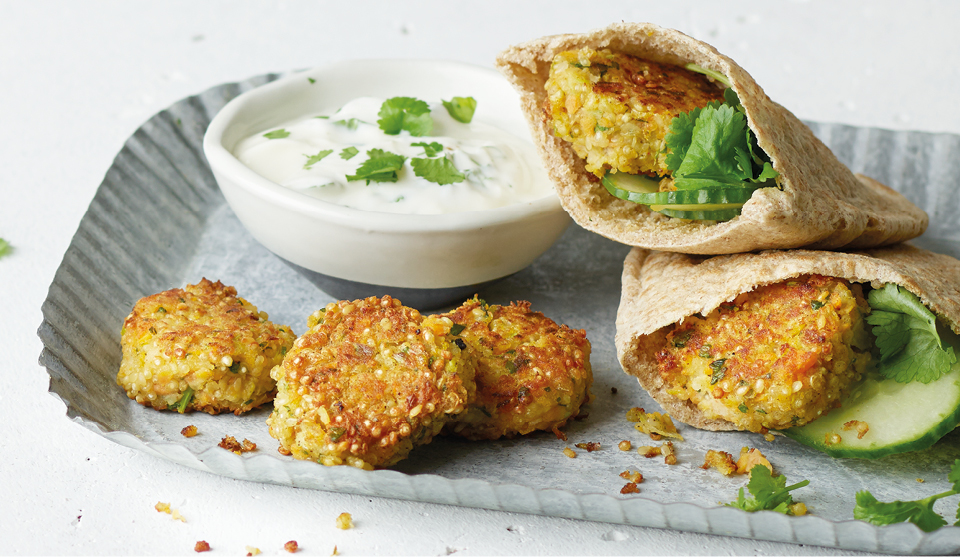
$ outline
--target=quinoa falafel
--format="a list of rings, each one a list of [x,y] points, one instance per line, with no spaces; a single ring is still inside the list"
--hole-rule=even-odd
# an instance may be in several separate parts
[[[438,317],[426,317],[389,296],[331,303],[309,318],[310,330],[297,340],[282,362],[272,373],[279,386],[273,412],[267,421],[271,435],[280,442],[282,453],[328,465],[345,464],[367,469],[391,465],[403,459],[415,446],[428,443],[457,414],[463,412],[474,397],[476,360],[460,341],[449,336],[452,321]]]
[[[275,391],[275,383],[270,377],[270,369],[281,361],[287,350],[292,347],[295,336],[290,327],[271,323],[267,314],[238,296],[235,288],[203,278],[198,284],[169,290],[140,299],[125,320],[121,334],[122,360],[116,381],[132,400],[159,410],[200,410],[212,414],[229,411],[238,415],[271,400]]]
[[[471,439],[494,439],[526,434],[536,430],[551,430],[562,426],[579,413],[582,405],[588,401],[592,375],[589,357],[591,348],[584,331],[557,324],[542,314],[531,310],[529,302],[514,302],[508,306],[490,305],[475,297],[446,315],[455,325],[451,332],[477,353],[476,400],[445,430]]]

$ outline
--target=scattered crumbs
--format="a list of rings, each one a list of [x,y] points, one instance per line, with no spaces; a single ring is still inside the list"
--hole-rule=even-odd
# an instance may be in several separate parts
[[[343,512],[339,515],[336,520],[336,526],[338,529],[345,530],[349,529],[353,527],[352,517],[350,513]]]
[[[632,445],[630,441],[628,440],[623,440],[618,443],[618,448],[622,451],[629,451],[632,449]]]
[[[218,445],[220,447],[239,455],[243,453],[254,451],[257,447],[256,444],[245,438],[242,443],[238,442],[235,437],[229,435],[224,437]]]
[[[331,554],[331,556],[334,556],[339,555],[338,549],[339,548],[335,545]]]
[[[620,493],[623,494],[632,494],[639,493],[640,491],[636,483],[631,482],[626,484],[621,488]]]
[[[921,478],[916,478],[916,481],[919,483],[924,483],[925,480]]]
[[[737,461],[737,474],[748,474],[753,467],[759,464],[765,466],[773,472],[773,467],[766,457],[762,454],[760,450],[755,448],[751,449],[744,446],[741,450],[740,455]]]
[[[632,483],[637,484],[643,482],[643,476],[641,472],[637,471],[625,471],[619,474],[620,477],[627,480]]]
[[[583,443],[577,443],[574,445],[578,448],[584,449],[588,452],[593,452],[600,449],[601,447],[600,443],[596,442],[585,442]]]
[[[563,441],[567,441],[567,437],[565,433],[559,430],[557,426],[553,426],[552,431],[559,440]]]
[[[857,433],[857,438],[861,440],[869,430],[868,423],[855,420],[851,420],[843,424],[842,429],[847,430],[855,429]]]
[[[261,552],[262,551],[258,548],[249,546],[246,546],[246,557],[252,557],[260,554]]]
[[[611,393],[612,395],[616,395],[618,392],[617,388],[615,387],[611,387]]]
[[[194,549],[194,551],[198,553],[210,551],[211,549],[210,545],[205,541],[201,540],[196,542]]]
[[[662,454],[661,448],[653,446],[640,446],[637,450],[638,454],[647,458],[652,458],[658,456]]]
[[[575,452],[571,448],[567,447],[563,449],[563,454],[570,458],[574,458],[577,456]]]
[[[180,513],[177,509],[172,509],[168,503],[159,502],[155,505],[155,509],[159,512],[170,514],[173,519],[186,523],[185,519]]]
[[[764,439],[769,442],[774,442],[775,438],[775,436],[771,433],[767,433],[764,435]]]
[[[188,425],[181,430],[181,435],[188,438],[193,437],[197,435],[198,431],[197,427],[194,425]]]
[[[830,445],[834,445],[839,444],[842,440],[841,436],[835,433],[825,433],[825,444]]]
[[[664,462],[668,465],[673,465],[677,464],[676,452],[673,445],[671,441],[665,441],[661,447],[661,451],[665,457]]]
[[[292,452],[282,446],[278,446],[278,452],[283,455],[286,456],[291,456]]]
[[[708,450],[705,456],[704,462],[701,468],[705,470],[712,468],[717,470],[725,476],[729,476],[737,473],[737,464],[733,459],[731,454],[723,451]]]
[[[290,553],[294,553],[298,551],[298,543],[294,540],[293,540],[286,542],[284,545],[284,549],[288,552]]]
[[[634,427],[638,431],[649,435],[652,440],[659,440],[665,437],[683,440],[683,438],[678,432],[669,414],[656,412],[650,413],[646,413],[643,408],[635,407],[627,411],[626,415],[626,419],[631,422],[636,422]]]

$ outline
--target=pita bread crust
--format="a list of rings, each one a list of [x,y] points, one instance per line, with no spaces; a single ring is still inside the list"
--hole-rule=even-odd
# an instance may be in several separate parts
[[[641,385],[676,419],[702,429],[733,430],[735,426],[727,421],[707,419],[693,403],[679,400],[668,394],[657,370],[655,355],[665,341],[668,327],[694,314],[707,315],[725,302],[761,286],[808,274],[817,274],[843,278],[852,282],[868,283],[876,289],[887,283],[895,283],[914,294],[956,333],[960,335],[960,260],[905,244],[851,253],[806,250],[776,251],[708,257],[634,249],[626,257],[622,279],[622,295],[617,317],[615,342],[622,367],[629,374],[637,377]]]
[[[928,215],[895,191],[867,177],[854,174],[794,115],[768,97],[750,75],[741,67],[709,45],[676,31],[645,23],[620,23],[588,33],[550,36],[508,48],[498,56],[497,67],[518,90],[532,134],[563,205],[579,225],[619,242],[650,249],[701,254],[722,254],[756,250],[807,247],[819,249],[862,248],[898,243],[920,235],[927,227]],[[673,219],[649,210],[646,206],[614,198],[586,168],[571,146],[553,135],[543,110],[546,95],[544,87],[555,54],[585,46],[597,49],[606,48],[659,62],[678,64],[694,63],[726,75],[740,98],[750,126],[781,177],[782,189],[766,188],[756,191],[743,208],[741,216],[715,225]]]

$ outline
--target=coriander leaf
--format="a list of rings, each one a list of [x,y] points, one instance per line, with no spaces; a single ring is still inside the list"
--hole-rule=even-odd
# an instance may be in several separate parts
[[[443,145],[438,142],[434,142],[429,143],[421,142],[415,143],[411,143],[411,146],[419,146],[423,147],[425,151],[425,155],[428,157],[433,157],[442,152],[443,150]]]
[[[445,157],[438,158],[415,158],[411,159],[411,165],[415,175],[440,185],[444,185],[461,182],[465,180],[466,176],[458,171],[451,161]]]
[[[449,101],[442,101],[443,105],[452,118],[462,123],[471,123],[477,105],[477,101],[471,97],[454,97]]]
[[[936,327],[936,317],[916,296],[895,284],[887,283],[884,288],[872,290],[867,298],[872,310],[866,319],[872,328],[880,354],[878,370],[884,377],[891,378],[902,384],[916,380],[926,384],[940,378],[958,360],[952,346],[944,348]]]
[[[687,151],[692,141],[694,126],[702,110],[701,108],[696,108],[688,112],[682,113],[673,119],[671,123],[669,132],[666,138],[666,147],[669,151],[666,157],[666,165],[669,170],[676,171],[680,166],[686,156]],[[718,105],[715,102],[713,106]]]
[[[854,518],[878,525],[884,525],[907,521],[912,522],[926,532],[931,532],[946,524],[945,520],[932,509],[934,502],[941,497],[955,494],[951,491],[916,501],[908,501],[880,502],[868,491],[863,490],[856,493],[856,504],[853,512]]]
[[[409,131],[412,136],[426,136],[432,131],[433,121],[429,114],[430,110],[429,105],[424,101],[410,97],[394,97],[384,101],[378,114],[379,118],[378,125],[387,135],[397,135],[403,130]]]
[[[316,83],[316,79],[309,77],[307,78],[310,84],[312,84]]]
[[[345,147],[341,152],[339,156],[344,160],[348,160],[356,156],[359,152],[357,148],[353,146]]]
[[[8,241],[4,240],[5,239],[0,238],[0,257],[7,255],[12,252],[12,248]]]
[[[315,155],[309,155],[303,154],[308,158],[307,162],[303,166],[304,169],[309,169],[315,164],[333,152],[333,150],[321,150]]]
[[[357,129],[359,123],[366,123],[356,118],[349,118],[351,119],[340,120],[332,122],[337,125],[341,125],[352,131]]]
[[[398,173],[402,169],[405,157],[397,154],[377,149],[371,149],[367,151],[368,159],[362,163],[357,170],[355,175],[346,175],[348,181],[366,180],[368,186],[371,181],[380,182],[396,182],[398,179]]]
[[[277,139],[289,137],[290,133],[284,129],[279,129],[270,132],[264,133],[263,136],[269,139]]]
[[[789,507],[794,502],[789,492],[809,484],[809,479],[786,487],[786,476],[773,476],[770,469],[762,465],[752,466],[750,473],[750,478],[747,488],[753,497],[746,500],[742,487],[739,492],[737,500],[725,505],[751,512],[766,510],[770,510],[784,514],[791,514]]]
[[[708,186],[707,181],[716,182],[716,185],[739,185],[752,177],[751,171],[742,169],[738,163],[738,151],[747,152],[746,131],[746,118],[727,104],[718,107],[706,106],[701,112],[694,125],[692,132],[691,142],[682,162],[673,175],[677,189],[697,189]]]

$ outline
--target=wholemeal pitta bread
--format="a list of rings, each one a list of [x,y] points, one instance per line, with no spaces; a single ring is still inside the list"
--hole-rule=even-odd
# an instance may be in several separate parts
[[[615,342],[622,367],[629,374],[637,377],[641,385],[676,419],[702,429],[731,430],[737,428],[729,422],[706,418],[693,403],[679,400],[665,392],[665,385],[658,372],[655,354],[664,344],[669,327],[694,314],[706,315],[741,294],[765,285],[807,274],[817,274],[845,279],[878,288],[888,283],[894,283],[914,294],[945,324],[960,335],[960,260],[905,244],[853,253],[805,250],[776,251],[708,257],[653,251],[635,248],[626,257],[622,279],[622,295],[617,317]]]
[[[508,48],[498,56],[497,67],[518,90],[536,143],[566,211],[583,227],[622,243],[657,250],[704,254],[734,253],[764,249],[786,249],[806,246],[815,249],[856,249],[894,244],[920,235],[927,228],[928,215],[895,191],[867,177],[854,174],[792,113],[771,100],[743,68],[709,45],[672,30],[645,23],[621,23],[588,33],[550,36]],[[618,199],[609,194],[568,143],[554,136],[544,109],[546,94],[544,87],[552,60],[558,53],[586,46],[621,52],[657,62],[681,65],[692,63],[727,75],[746,112],[749,126],[781,176],[781,189],[771,187],[758,190],[744,206],[741,215],[729,221],[715,224],[671,218],[650,210],[647,206]]]

